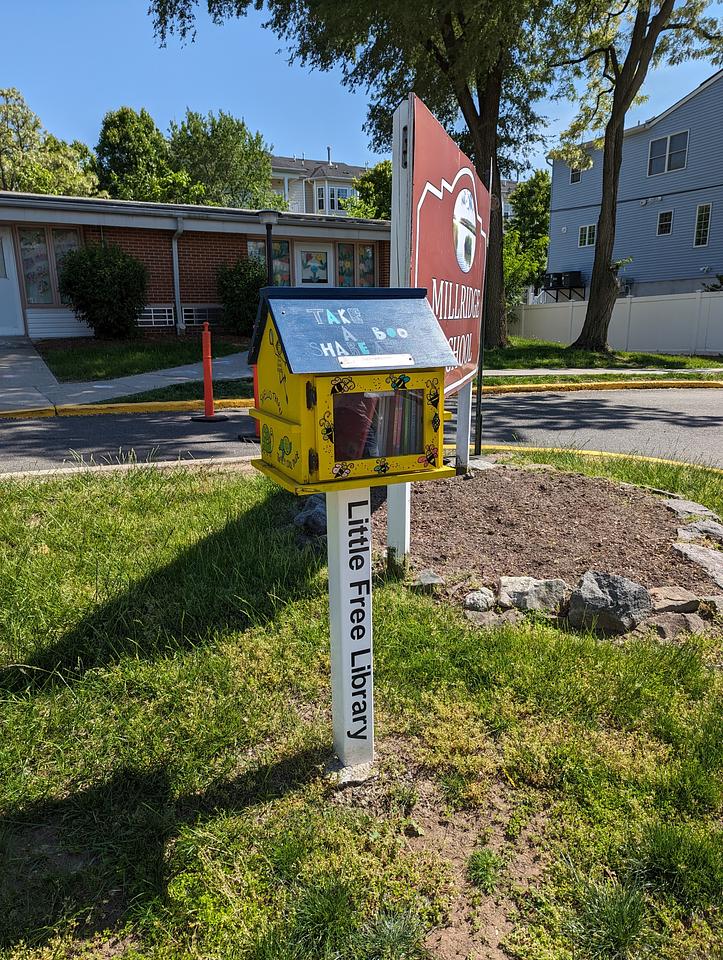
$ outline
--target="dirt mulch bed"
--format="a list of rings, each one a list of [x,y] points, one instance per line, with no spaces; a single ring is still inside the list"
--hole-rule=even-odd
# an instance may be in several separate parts
[[[699,594],[715,594],[721,591],[703,572],[672,550],[680,520],[653,494],[629,485],[550,470],[501,467],[474,473],[471,477],[413,484],[412,492],[412,566],[417,569],[430,568],[452,582],[467,574],[475,584],[494,586],[501,576],[561,577],[573,586],[586,570],[593,569],[625,576],[648,587],[678,585]],[[378,548],[386,543],[386,503],[380,503],[375,512],[374,535]]]

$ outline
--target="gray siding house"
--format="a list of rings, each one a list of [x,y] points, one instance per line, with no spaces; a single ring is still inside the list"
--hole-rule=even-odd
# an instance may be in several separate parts
[[[617,224],[614,260],[633,258],[620,272],[621,292],[639,296],[694,292],[723,272],[723,73],[722,69],[662,114],[625,132],[617,209]],[[548,271],[552,273],[579,271],[587,289],[592,271],[601,188],[602,152],[592,150],[592,167],[578,171],[557,160],[553,163]]]

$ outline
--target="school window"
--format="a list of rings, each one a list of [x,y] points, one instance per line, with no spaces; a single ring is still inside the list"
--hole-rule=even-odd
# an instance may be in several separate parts
[[[363,243],[337,243],[337,285],[341,287],[374,287],[376,279],[375,245]]]
[[[589,225],[584,225],[579,228],[579,236],[578,245],[579,247],[594,246],[596,238],[596,224],[591,224]]]
[[[657,236],[666,236],[672,234],[673,216],[673,211],[663,211],[658,214],[657,227]]]
[[[648,167],[648,177],[685,168],[687,160],[688,131],[679,133],[650,141]]]
[[[317,188],[317,211],[325,211],[325,189],[322,185]]]
[[[272,240],[273,264],[272,273],[274,286],[291,286],[291,280],[290,242],[286,240]],[[248,259],[254,259],[265,265],[266,261],[266,245],[265,240],[249,239],[247,243]]]
[[[581,180],[581,168],[570,168],[570,183],[573,184],[579,183]]]
[[[697,247],[707,246],[709,237],[711,214],[711,203],[698,205],[696,215],[696,219],[694,241],[694,246]]]
[[[45,305],[60,305],[65,302],[59,293],[59,277],[64,259],[71,250],[77,249],[80,245],[80,237],[77,229],[69,228],[49,228],[41,227],[18,227],[18,235],[23,282],[27,304],[32,306]]]

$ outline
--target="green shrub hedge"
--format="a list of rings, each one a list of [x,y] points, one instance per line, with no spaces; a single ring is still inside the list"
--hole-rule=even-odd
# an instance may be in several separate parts
[[[137,320],[147,302],[148,271],[144,264],[117,246],[96,244],[84,246],[67,254],[63,261],[59,281],[61,295],[70,303],[77,317],[89,325],[97,337],[120,338],[131,336],[137,332]]]
[[[256,259],[241,259],[234,264],[220,266],[217,273],[217,286],[220,300],[223,307],[223,319],[225,324],[239,334],[251,336],[259,304],[259,291],[266,283],[267,278],[265,265]]]

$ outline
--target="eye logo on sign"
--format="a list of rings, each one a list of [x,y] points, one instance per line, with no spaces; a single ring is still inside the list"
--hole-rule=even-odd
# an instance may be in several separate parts
[[[457,196],[454,207],[453,220],[453,240],[457,262],[461,270],[466,273],[470,271],[474,261],[477,235],[475,206],[472,192],[468,189],[463,189]]]

